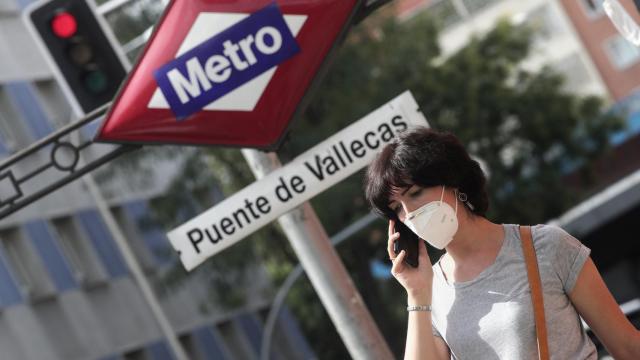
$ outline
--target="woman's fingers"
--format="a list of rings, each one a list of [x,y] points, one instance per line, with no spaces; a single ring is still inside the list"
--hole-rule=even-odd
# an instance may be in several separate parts
[[[392,259],[396,258],[397,254],[396,255],[393,249],[394,247],[394,242],[398,239],[400,234],[399,233],[395,233],[389,236],[387,247],[389,259],[394,260]]]
[[[393,250],[395,240],[399,237],[399,234],[395,232],[395,224],[394,220],[389,219],[388,238],[388,243],[387,245],[388,255],[391,260],[393,260],[396,256],[395,252]]]
[[[404,266],[403,260],[406,254],[405,250],[402,250],[394,260],[393,258],[393,265],[391,269],[391,274],[396,275],[400,273],[404,270],[405,264]]]

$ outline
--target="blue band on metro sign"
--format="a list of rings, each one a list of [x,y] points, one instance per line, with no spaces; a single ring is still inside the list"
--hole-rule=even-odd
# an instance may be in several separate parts
[[[183,119],[201,110],[209,104],[295,55],[300,51],[295,39],[276,4],[272,4],[260,10],[228,29],[218,34],[155,71],[154,77],[177,119]]]

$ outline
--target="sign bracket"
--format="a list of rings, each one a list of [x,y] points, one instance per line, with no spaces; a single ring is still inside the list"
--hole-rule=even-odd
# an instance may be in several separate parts
[[[0,219],[7,217],[17,211],[105,164],[124,154],[142,147],[138,145],[127,145],[109,146],[109,150],[102,153],[89,162],[78,162],[82,154],[91,153],[93,148],[98,147],[104,149],[106,145],[95,143],[84,136],[80,136],[90,123],[97,121],[106,111],[111,103],[108,103],[79,120],[60,129],[11,156],[0,163]],[[24,174],[19,174],[18,165],[28,158],[37,159],[46,159],[47,161],[39,161],[37,166]],[[37,187],[29,186],[29,182],[46,171],[54,171],[58,176],[52,179],[51,176],[40,176],[38,180],[47,179],[47,184]],[[82,140],[73,142],[73,138]]]

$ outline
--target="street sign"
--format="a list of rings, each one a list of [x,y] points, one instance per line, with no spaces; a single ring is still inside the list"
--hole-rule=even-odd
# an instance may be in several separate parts
[[[240,191],[198,216],[168,233],[168,237],[174,249],[179,252],[182,263],[187,270],[191,270],[206,259],[239,241],[299,205],[364,167],[373,160],[377,152],[400,132],[415,126],[429,126],[411,94],[407,91],[376,110],[297,157],[290,163]]]
[[[305,98],[319,71],[344,35],[360,6],[362,0],[266,0],[244,1],[202,0],[179,1],[174,0],[168,6],[141,58],[124,84],[95,139],[102,142],[219,145],[275,149],[287,130],[290,120],[304,108]]]

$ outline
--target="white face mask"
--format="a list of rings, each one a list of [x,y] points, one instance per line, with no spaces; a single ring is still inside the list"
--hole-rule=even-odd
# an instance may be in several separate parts
[[[443,201],[445,187],[443,185],[443,189],[440,201],[432,201],[413,211],[407,214],[404,224],[420,237],[436,248],[443,249],[450,243],[458,229],[457,209],[458,205],[456,199],[455,211],[450,205]]]

